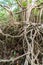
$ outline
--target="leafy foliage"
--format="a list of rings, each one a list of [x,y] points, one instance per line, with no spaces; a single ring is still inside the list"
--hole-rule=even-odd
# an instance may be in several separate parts
[[[36,7],[33,11],[33,13],[36,17],[37,16],[39,15],[39,11]]]
[[[7,23],[9,19],[8,14],[9,13],[5,11],[7,10],[2,9],[0,12],[0,22],[4,24],[5,23]]]
[[[29,3],[32,3],[32,0],[28,0]]]
[[[15,14],[15,12],[22,10],[21,9],[18,5],[18,3],[17,5],[18,0],[0,0],[0,4],[7,5],[11,7],[11,10],[14,9],[13,11],[14,13],[14,16],[17,20],[21,18],[21,14]],[[9,20],[9,14],[8,13],[4,8],[0,7],[0,21],[1,23],[4,22],[2,23],[6,22],[6,24]],[[25,6],[26,8],[27,4],[26,0],[19,0],[19,1],[24,8]],[[33,13],[35,16],[39,15],[39,10],[35,8],[33,11]],[[35,3],[40,4],[38,3],[43,3],[43,0],[39,0]],[[32,0],[28,0],[29,3],[32,3]]]
[[[27,2],[25,1],[23,1],[22,4],[22,6],[26,7],[27,6]]]

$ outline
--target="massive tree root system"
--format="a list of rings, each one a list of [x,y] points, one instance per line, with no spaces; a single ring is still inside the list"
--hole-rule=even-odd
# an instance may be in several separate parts
[[[12,64],[12,65],[15,64],[13,65],[17,64],[18,64],[18,65],[22,63],[23,64],[25,65],[26,63],[26,61],[31,64],[36,65],[34,64],[38,65],[36,64],[42,64],[43,50],[43,24],[31,23],[30,24],[28,23],[29,24],[15,26],[7,26],[3,29],[0,28],[0,64],[3,65],[7,64],[5,65],[9,64],[7,65]]]

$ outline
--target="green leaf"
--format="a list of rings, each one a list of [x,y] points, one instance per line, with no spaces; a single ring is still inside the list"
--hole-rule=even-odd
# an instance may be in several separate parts
[[[22,6],[26,7],[27,6],[27,2],[25,1],[23,1],[22,4]]]
[[[43,3],[43,0],[38,0],[37,3],[38,4]]]
[[[35,8],[33,11],[34,15],[37,16],[39,15],[39,10]]]
[[[43,0],[39,0],[41,4],[43,1]]]
[[[16,56],[16,51],[14,51],[14,56]]]
[[[32,3],[32,0],[28,0],[29,3]]]

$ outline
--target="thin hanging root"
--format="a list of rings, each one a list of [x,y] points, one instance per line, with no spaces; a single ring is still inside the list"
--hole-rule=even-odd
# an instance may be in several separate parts
[[[34,35],[32,34],[32,32],[34,28],[32,28],[31,30],[29,30],[30,32],[31,33],[30,38],[32,40],[31,44],[29,42],[27,38],[27,31],[26,31],[26,27],[24,28],[24,37],[25,37],[28,46],[28,51],[27,52],[29,52],[29,49],[30,49],[30,52],[32,56],[32,59],[30,59],[31,62],[30,63],[31,63],[31,65],[33,65],[35,60],[37,60],[38,63],[39,64],[38,60],[37,60],[37,57],[38,57],[40,51],[38,46],[38,49],[36,51],[38,50],[38,53],[35,56],[33,50],[34,50],[34,42],[36,41],[34,40],[36,36],[37,32],[38,34],[40,33],[38,28],[38,30],[36,25],[36,29]],[[26,55],[26,60],[28,59],[28,62],[29,62],[29,58],[27,57],[28,55]],[[31,48],[29,46],[31,46]],[[33,58],[33,56],[35,57]],[[32,37],[32,36],[34,36]],[[37,43],[36,43],[37,44]]]
[[[40,11],[40,20],[39,18],[40,22],[41,24],[41,18],[43,10],[43,7]]]

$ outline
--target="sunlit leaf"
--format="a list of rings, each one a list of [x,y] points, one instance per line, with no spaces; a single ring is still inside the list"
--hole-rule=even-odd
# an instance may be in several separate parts
[[[22,6],[26,7],[27,6],[27,2],[25,1],[23,1],[22,4]]]
[[[29,3],[32,3],[32,0],[28,0]]]

